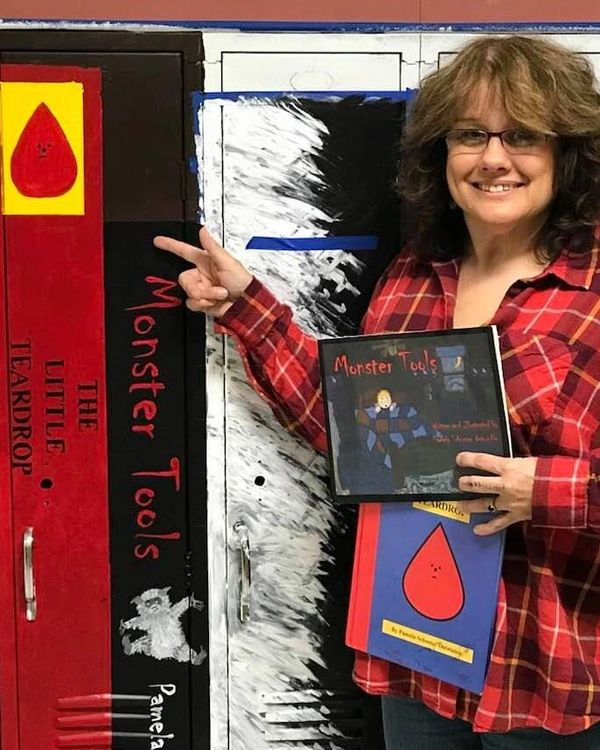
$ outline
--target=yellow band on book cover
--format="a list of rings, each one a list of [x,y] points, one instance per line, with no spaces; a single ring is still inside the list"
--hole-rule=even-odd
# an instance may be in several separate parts
[[[385,619],[382,622],[382,632],[386,634],[412,643],[470,664],[473,662],[473,650],[463,646],[440,638],[405,626]]]

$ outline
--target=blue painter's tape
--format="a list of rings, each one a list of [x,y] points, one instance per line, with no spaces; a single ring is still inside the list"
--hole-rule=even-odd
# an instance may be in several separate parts
[[[246,245],[246,249],[259,250],[292,251],[317,251],[330,250],[363,251],[376,250],[378,245],[378,236],[358,235],[356,236],[332,236],[312,238],[283,238],[258,236],[252,237]]]
[[[196,90],[191,93],[191,100],[193,119],[193,132],[195,136],[200,135],[199,128],[199,113],[202,107],[203,101],[205,97],[204,93]]]
[[[424,23],[411,21],[368,21],[360,22],[343,20],[335,21],[254,21],[248,20],[182,19],[158,20],[150,18],[144,19],[91,19],[83,17],[78,19],[42,18],[7,18],[0,15],[3,28],[25,28],[35,26],[77,28],[82,24],[102,31],[107,27],[123,30],[144,30],[145,26],[163,27],[175,30],[183,28],[201,31],[205,28],[246,31],[319,31],[380,33],[385,32],[484,32],[488,33],[517,31],[522,33],[549,32],[597,32],[600,28],[600,21],[546,21],[542,19],[516,22],[444,22],[442,17],[441,21]]]
[[[223,100],[236,100],[252,98],[277,99],[288,96],[293,96],[297,98],[319,99],[343,98],[353,96],[361,97],[366,100],[381,99],[389,99],[397,101],[411,100],[417,94],[417,89],[402,89],[404,90],[380,91],[360,91],[356,90],[344,91],[305,91],[293,90],[271,91],[241,91],[219,92],[208,92],[198,95],[201,101],[218,99]]]

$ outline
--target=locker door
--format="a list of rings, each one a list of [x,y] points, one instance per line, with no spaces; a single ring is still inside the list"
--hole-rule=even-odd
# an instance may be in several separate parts
[[[107,475],[105,462],[106,428],[101,392],[104,384],[103,299],[92,280],[102,273],[102,225],[100,72],[95,70],[4,65],[0,68],[2,111],[4,245],[6,273],[7,354],[10,371],[10,446],[16,580],[15,601],[17,632],[19,723],[20,747],[53,747],[58,707],[61,696],[110,692],[110,609],[108,551]],[[83,409],[84,394],[95,393],[90,409]]]
[[[415,36],[335,34],[205,34],[206,90],[200,105],[200,139],[206,223],[279,297],[293,305],[297,319],[309,332],[323,335],[355,330],[370,285],[401,244],[400,215],[391,190],[394,156],[408,92],[414,85],[418,40]],[[381,748],[383,743],[370,714],[378,705],[365,700],[351,683],[352,655],[343,642],[354,535],[352,513],[333,508],[328,495],[325,463],[312,449],[285,433],[260,397],[251,390],[231,341],[208,336],[209,536],[212,581],[227,580],[227,588],[213,587],[211,639],[213,748]],[[307,238],[320,248],[315,251],[305,250]]]
[[[200,319],[187,316],[175,281],[181,266],[152,248],[151,239],[156,233],[184,237],[197,202],[193,176],[187,172],[192,130],[183,86],[189,86],[189,67],[173,41],[162,44],[141,35],[90,34],[47,35],[48,52],[4,52],[4,60],[59,66],[75,64],[103,71],[102,120],[87,133],[104,131],[104,149],[98,153],[97,178],[104,170],[104,190],[96,185],[105,216],[96,247],[87,235],[71,244],[67,263],[48,262],[47,272],[67,290],[53,301],[43,296],[35,327],[45,315],[52,333],[44,337],[47,348],[68,348],[83,371],[88,338],[104,336],[100,362],[104,380],[69,378],[70,389],[82,384],[79,401],[71,401],[64,419],[70,424],[78,418],[77,405],[91,421],[95,409],[105,425],[101,456],[87,450],[74,471],[49,473],[47,462],[34,468],[39,515],[57,507],[55,543],[62,544],[62,554],[50,550],[27,518],[14,524],[17,551],[23,526],[34,528],[34,565],[39,619],[51,612],[43,638],[21,645],[18,655],[21,750],[37,747],[149,747],[151,743],[203,748],[208,741],[207,616],[203,526],[202,331]],[[37,239],[47,244],[54,228],[52,216],[40,219]],[[102,492],[96,476],[105,477],[103,505],[95,515],[89,497]],[[41,47],[39,35],[31,35],[10,48]],[[103,618],[81,605],[94,596],[103,606]],[[74,499],[69,510],[59,503],[67,485]],[[82,310],[82,301],[96,305],[93,319]],[[97,547],[101,573],[88,560]],[[72,235],[59,233],[57,243],[66,248]],[[102,650],[91,643],[93,633],[103,638]],[[53,583],[64,600],[49,594]],[[21,244],[13,242],[15,256],[22,252]],[[63,665],[73,662],[75,677]],[[105,591],[98,591],[98,581],[105,581]],[[17,598],[22,587],[17,573]]]

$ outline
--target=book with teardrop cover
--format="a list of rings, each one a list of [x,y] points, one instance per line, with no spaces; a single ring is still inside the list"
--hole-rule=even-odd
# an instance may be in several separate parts
[[[360,509],[346,637],[346,643],[353,648],[405,666],[477,693],[483,690],[493,636],[504,541],[504,532],[482,537],[473,534],[473,525],[489,520],[489,514],[466,514],[458,512],[455,502],[442,500],[410,503],[373,503],[361,505]]]
[[[509,433],[497,332],[494,326],[487,327],[349,337],[320,340],[320,360],[328,440],[332,497],[338,503],[392,500],[397,501],[473,498],[458,489],[459,472],[455,461],[457,453],[465,450],[510,456]],[[468,473],[483,473],[469,469]]]

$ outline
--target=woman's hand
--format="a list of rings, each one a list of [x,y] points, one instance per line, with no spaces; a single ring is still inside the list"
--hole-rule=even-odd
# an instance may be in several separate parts
[[[457,464],[461,467],[471,467],[492,473],[498,476],[462,476],[459,480],[459,489],[477,494],[493,494],[497,497],[459,501],[456,506],[465,513],[490,511],[490,507],[496,509],[490,512],[490,521],[474,526],[474,533],[483,536],[497,532],[514,523],[532,518],[532,500],[533,484],[537,461],[537,457],[509,458],[483,453],[462,452],[457,455]]]
[[[203,312],[216,318],[222,316],[249,285],[252,279],[252,274],[211,236],[206,227],[201,227],[199,234],[201,249],[173,238],[158,236],[154,238],[154,245],[158,248],[173,253],[193,264],[195,268],[184,271],[179,276],[178,282],[188,296],[186,304],[190,310]]]

